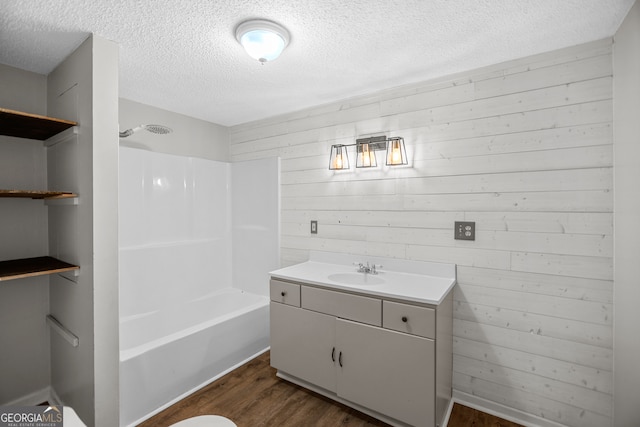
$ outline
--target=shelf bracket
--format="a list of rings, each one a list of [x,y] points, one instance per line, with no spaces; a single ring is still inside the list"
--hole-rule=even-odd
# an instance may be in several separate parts
[[[61,132],[51,137],[44,141],[45,147],[50,147],[59,143],[64,142],[68,140],[72,140],[72,137],[78,136],[78,126],[74,126]]]
[[[54,199],[45,199],[44,201],[45,205],[50,206],[64,206],[79,205],[79,197],[77,196],[75,197],[70,198]]]
[[[78,283],[78,279],[77,279],[80,274],[80,269],[75,269],[77,270],[73,270],[65,272],[61,272],[57,273],[57,275],[64,279],[73,283],[76,284]]]

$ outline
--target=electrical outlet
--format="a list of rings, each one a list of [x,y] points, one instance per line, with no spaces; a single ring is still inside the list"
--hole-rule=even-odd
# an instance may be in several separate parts
[[[317,234],[318,232],[317,224],[317,220],[312,220],[310,224],[310,233],[313,234]]]
[[[454,239],[463,240],[475,240],[475,222],[462,222],[456,221],[454,228]]]

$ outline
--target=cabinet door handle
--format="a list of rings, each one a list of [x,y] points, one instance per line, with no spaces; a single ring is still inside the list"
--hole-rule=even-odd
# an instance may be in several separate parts
[[[342,361],[342,353],[340,350],[338,361],[339,359],[339,364],[341,368],[343,366]]]
[[[286,295],[286,292],[285,291],[281,291],[281,296],[285,297],[284,296]]]
[[[404,322],[406,323],[408,320],[409,319],[405,316],[404,315],[401,319],[403,323]]]
[[[335,362],[335,347],[333,347],[331,357],[333,362]]]

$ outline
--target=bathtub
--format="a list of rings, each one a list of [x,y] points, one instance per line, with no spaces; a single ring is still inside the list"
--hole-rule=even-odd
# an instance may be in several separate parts
[[[226,288],[187,302],[161,310],[128,316],[120,319],[120,426],[133,426],[146,419],[268,349],[269,343],[269,297],[250,293],[234,288]]]

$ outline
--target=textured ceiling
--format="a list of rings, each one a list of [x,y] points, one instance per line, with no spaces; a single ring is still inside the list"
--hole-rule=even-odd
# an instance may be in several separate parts
[[[120,97],[224,125],[233,125],[389,88],[612,36],[635,0],[223,0],[0,0],[0,63],[47,75],[92,32],[120,44]],[[261,18],[275,21],[288,28],[293,38],[281,58],[264,66],[250,58],[235,40],[234,27],[248,18]]]

